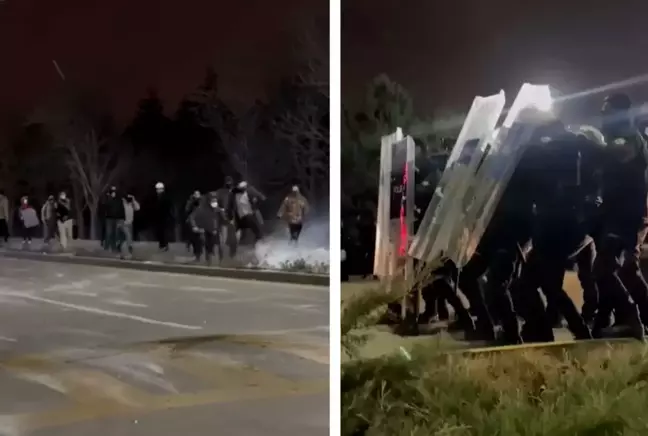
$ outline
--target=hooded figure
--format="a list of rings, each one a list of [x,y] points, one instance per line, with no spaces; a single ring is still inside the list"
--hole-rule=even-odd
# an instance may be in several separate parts
[[[185,240],[187,251],[189,251],[193,244],[193,235],[191,229],[191,227],[188,222],[189,218],[193,212],[200,204],[202,197],[200,191],[196,190],[191,195],[187,201],[185,205],[185,224],[184,228],[185,232],[184,238]]]
[[[122,198],[118,195],[116,186],[112,186],[105,201],[104,207],[106,235],[106,249],[116,253],[118,252],[118,231],[120,223],[124,221],[125,215]]]
[[[223,209],[226,217],[230,217],[222,225],[219,233],[221,246],[229,246],[229,257],[234,257],[236,253],[237,240],[236,237],[236,229],[233,223],[233,218],[232,211],[229,209],[230,205],[230,199],[234,186],[234,182],[232,176],[226,176],[224,186],[212,193],[217,199],[219,204]]]
[[[309,207],[307,199],[301,194],[298,186],[294,185],[290,193],[285,198],[277,214],[279,218],[283,220],[288,224],[290,235],[290,240],[293,242],[297,242],[302,230],[304,217],[308,213]]]
[[[205,256],[205,261],[209,264],[214,253],[214,246],[218,247],[219,261],[223,258],[222,248],[219,235],[220,230],[226,220],[225,212],[220,206],[217,199],[214,195],[206,195],[190,216],[188,221],[194,235],[194,254],[198,262],[204,252]]]
[[[242,181],[232,191],[230,197],[228,210],[238,232],[245,230],[249,230],[254,235],[255,243],[259,241],[262,237],[259,220],[257,217],[257,206],[259,202],[266,199],[259,191],[252,187],[250,187],[246,181]]]

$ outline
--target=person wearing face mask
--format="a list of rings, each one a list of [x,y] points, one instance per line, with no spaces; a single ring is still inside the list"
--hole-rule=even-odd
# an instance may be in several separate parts
[[[219,235],[219,231],[223,223],[226,219],[224,211],[220,206],[217,199],[214,195],[210,194],[205,196],[201,203],[192,213],[189,218],[189,223],[195,236],[193,239],[194,243],[194,254],[197,262],[199,262],[204,252],[206,264],[211,264],[214,253],[214,248],[217,247],[220,262],[223,258],[223,252],[221,242]]]
[[[187,220],[185,226],[185,242],[187,251],[191,251],[193,244],[193,233],[189,224],[188,221],[189,218],[196,208],[200,205],[201,199],[201,195],[200,191],[196,190],[192,194],[187,201],[185,207],[185,216]]]
[[[291,190],[282,203],[277,215],[288,224],[289,233],[291,242],[297,243],[298,240],[303,227],[303,221],[309,210],[309,205],[307,199],[301,194],[298,186],[294,185]]]
[[[120,224],[125,219],[125,213],[122,199],[118,196],[116,186],[111,186],[108,197],[104,206],[106,233],[106,248],[114,253],[118,253],[119,230]]]
[[[71,210],[71,202],[65,192],[61,192],[58,197],[55,203],[56,217],[56,221],[59,237],[59,241],[63,249],[66,250],[73,238],[73,222]]]
[[[648,181],[646,177],[648,166],[648,152],[646,142],[637,128],[631,115],[631,100],[626,94],[614,94],[606,98],[602,110],[603,122],[601,131],[606,143],[601,160],[601,203],[599,214],[601,229],[598,253],[594,266],[594,272],[600,295],[599,310],[594,321],[593,334],[598,338],[604,328],[608,327],[612,309],[630,326],[632,337],[644,340],[644,326],[648,325],[648,286],[639,268],[639,261],[642,245],[648,231]]]

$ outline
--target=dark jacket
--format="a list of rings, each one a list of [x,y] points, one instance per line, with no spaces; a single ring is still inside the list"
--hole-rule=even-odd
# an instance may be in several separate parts
[[[602,162],[601,195],[602,199],[601,214],[602,220],[605,227],[638,229],[648,224],[648,182],[646,178],[646,173],[648,169],[648,161],[646,149],[646,142],[637,130],[623,135],[606,135],[607,146],[603,154]],[[635,155],[629,162],[623,162],[614,155],[618,150],[615,142],[624,142],[623,147],[633,147]]]
[[[217,233],[225,221],[226,219],[223,209],[219,207],[215,208],[211,207],[209,199],[204,199],[189,217],[189,223],[192,228],[196,228],[207,233]]]
[[[154,206],[155,220],[157,226],[166,226],[170,225],[173,221],[173,210],[172,203],[167,193],[163,192],[162,194],[157,194],[155,199]]]
[[[230,199],[232,188],[223,187],[211,193],[217,200],[219,204],[226,212],[227,216],[231,216],[230,210],[228,209],[230,205]]]
[[[71,201],[68,199],[62,200],[60,199],[55,202],[56,218],[59,221],[64,222],[72,218],[71,209]]]
[[[227,204],[227,207],[224,209],[227,211],[229,220],[239,220],[241,217],[238,216],[238,210],[236,202],[237,195],[243,192],[240,188],[235,188],[231,190]],[[247,191],[253,211],[257,211],[259,202],[265,200],[265,196],[252,186],[248,186]]]
[[[536,206],[533,243],[535,249],[542,250],[553,256],[571,255],[584,246],[589,241],[590,223],[587,218],[588,203],[598,193],[598,185],[591,155],[597,152],[598,147],[583,137],[568,134],[540,147],[534,157],[535,168],[531,174],[535,181],[531,192]]]
[[[105,199],[104,210],[105,218],[110,219],[119,220],[123,220],[125,217],[125,213],[122,198],[118,195],[113,196],[109,196]]]
[[[187,201],[186,205],[185,206],[185,215],[188,221],[188,219],[195,210],[196,208],[200,206],[201,202],[201,198],[196,198],[192,195]]]
[[[532,174],[535,162],[535,145],[529,145],[522,156],[509,181],[505,188],[482,237],[477,251],[485,255],[501,249],[509,250],[525,244],[531,236],[531,230],[534,206],[534,200],[530,193],[533,189],[534,178]]]

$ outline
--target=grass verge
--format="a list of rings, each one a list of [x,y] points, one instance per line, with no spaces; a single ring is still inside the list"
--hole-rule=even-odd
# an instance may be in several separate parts
[[[455,349],[456,344],[425,338],[425,342],[418,342],[421,338],[389,338],[390,346],[385,346],[385,337],[376,342],[375,312],[391,298],[375,282],[360,289],[360,285],[343,288],[342,349],[349,357],[342,365],[341,389],[342,395],[342,436],[439,436],[443,435],[462,436],[587,436],[648,435],[648,348],[642,344],[627,343],[583,342],[567,349],[562,347],[522,349],[506,352],[468,355]]]

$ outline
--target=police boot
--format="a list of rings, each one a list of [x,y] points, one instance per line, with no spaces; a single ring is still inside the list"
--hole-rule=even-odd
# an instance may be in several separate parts
[[[646,334],[644,326],[641,321],[638,309],[635,304],[629,304],[623,315],[623,320],[627,329],[620,328],[612,332],[614,336],[631,337],[644,343]],[[602,317],[597,317],[597,321],[593,329],[593,336],[599,338],[604,337],[606,324],[609,325],[609,319],[598,319]]]
[[[553,342],[555,339],[554,335],[553,330],[544,326],[532,326],[531,323],[525,322],[521,330],[521,340],[525,343],[536,343]]]
[[[418,316],[412,311],[408,311],[401,323],[397,324],[394,329],[394,333],[400,336],[417,336],[420,334],[418,322]]]

